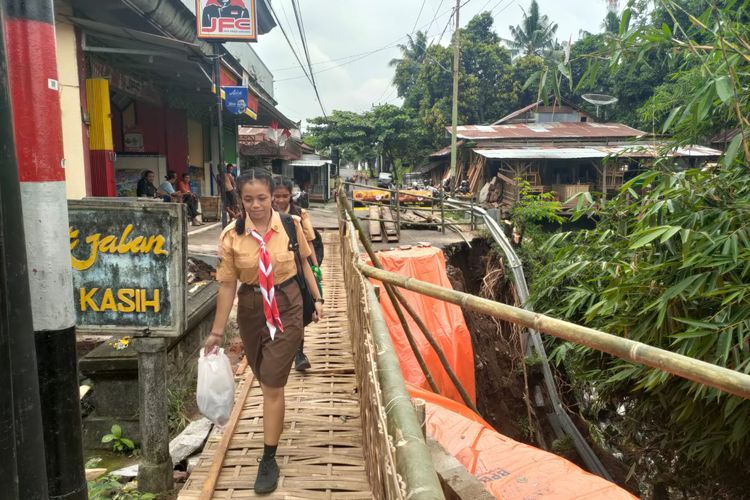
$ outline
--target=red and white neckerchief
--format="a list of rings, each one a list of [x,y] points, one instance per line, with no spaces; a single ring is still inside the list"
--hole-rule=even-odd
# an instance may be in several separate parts
[[[283,333],[283,326],[280,317],[275,294],[273,270],[271,258],[267,248],[267,244],[274,232],[270,227],[264,238],[255,230],[251,230],[250,234],[259,244],[259,286],[263,297],[264,311],[267,327],[273,341],[277,329]]]

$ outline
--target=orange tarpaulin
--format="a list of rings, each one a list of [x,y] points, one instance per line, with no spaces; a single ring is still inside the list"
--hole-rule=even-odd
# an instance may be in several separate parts
[[[423,389],[408,385],[411,397],[424,399],[426,403],[427,434],[437,441],[460,462],[497,498],[508,499],[632,499],[636,498],[626,491],[602,478],[587,472],[562,457],[515,441],[499,433],[467,407]]]
[[[475,402],[474,356],[470,335],[460,307],[452,304],[407,290],[401,289],[403,295],[426,325],[428,329],[442,349],[450,365],[473,402]],[[396,250],[377,253],[385,271],[390,271],[448,288],[453,288],[447,278],[444,254],[440,249],[432,247],[415,248],[407,250]],[[394,348],[399,359],[404,379],[408,382],[417,386],[429,389],[429,385],[410,347],[400,322],[386,293],[380,293],[380,302]],[[424,358],[431,374],[442,394],[459,402],[463,402],[459,393],[443,368],[437,355],[411,317],[404,311],[409,327]],[[373,284],[380,284],[373,279]]]

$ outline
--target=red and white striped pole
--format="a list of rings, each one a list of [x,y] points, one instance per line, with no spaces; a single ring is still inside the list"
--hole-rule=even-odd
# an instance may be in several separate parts
[[[87,499],[87,492],[83,464],[80,409],[76,359],[75,316],[68,230],[68,218],[63,159],[60,100],[57,78],[56,43],[52,0],[0,0],[4,2],[4,21],[9,84],[13,111],[13,122],[24,225],[33,325],[36,346],[45,448],[49,498]]]

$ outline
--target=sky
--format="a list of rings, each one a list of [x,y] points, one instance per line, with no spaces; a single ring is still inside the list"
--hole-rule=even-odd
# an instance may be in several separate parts
[[[430,40],[445,45],[449,44],[452,28],[448,23],[456,0],[425,0],[420,16],[423,0],[299,0],[308,47],[322,104],[328,115],[335,109],[362,112],[377,104],[386,103],[401,104],[391,83],[394,69],[388,62],[400,56],[398,44],[406,42],[407,35],[417,30],[427,31]],[[252,46],[274,75],[274,92],[280,111],[295,121],[321,116],[322,112],[313,89],[296,60],[280,28],[276,27]],[[607,0],[538,0],[540,11],[558,24],[557,36],[559,40],[577,39],[581,30],[599,32],[607,7]],[[495,32],[503,38],[510,38],[509,26],[521,24],[522,7],[527,10],[531,0],[461,0],[464,4],[459,17],[462,28],[478,13],[489,10],[493,12]],[[272,5],[301,60],[305,60],[290,0],[271,0]]]

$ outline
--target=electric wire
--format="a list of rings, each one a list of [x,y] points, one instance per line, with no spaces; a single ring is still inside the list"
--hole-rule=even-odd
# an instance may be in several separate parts
[[[416,29],[417,23],[418,23],[423,11],[426,1],[427,0],[422,0],[422,3],[419,12],[412,28],[411,33],[413,35]]]
[[[343,60],[349,60],[349,61],[315,72],[318,73],[332,69],[352,63],[370,55],[383,51],[398,45],[402,40],[406,39],[410,35],[406,34],[398,38],[379,48],[338,58],[325,61],[319,61],[311,63],[315,66]],[[272,70],[275,71],[283,71],[297,69],[299,66],[288,66]],[[436,20],[455,10],[453,7],[444,11],[435,17]],[[301,76],[303,75],[274,80],[278,82],[298,79],[305,76]],[[434,20],[429,23],[425,23],[422,27],[430,26]],[[467,0],[464,5],[471,0]]]
[[[304,26],[302,20],[301,9],[298,4],[297,0],[291,0],[295,16],[300,34],[305,56],[310,72],[311,82],[317,99],[323,114],[327,119],[327,115],[323,105],[315,79],[315,74],[312,68],[309,51]]]
[[[280,21],[280,19],[275,10],[270,0],[267,4],[281,31],[289,46],[291,51],[298,63],[304,74],[312,85],[312,80],[305,67],[300,59],[291,42],[289,38]]]

